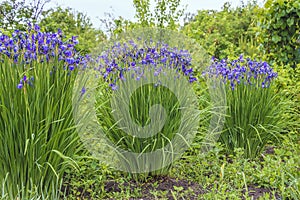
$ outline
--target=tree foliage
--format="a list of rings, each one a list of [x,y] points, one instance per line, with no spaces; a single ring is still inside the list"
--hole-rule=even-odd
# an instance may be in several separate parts
[[[183,16],[185,8],[180,8],[181,0],[155,0],[153,6],[151,0],[133,0],[133,4],[136,10],[135,17],[137,20],[137,22],[130,21],[125,19],[120,16],[117,19],[112,13],[105,13],[107,17],[106,19],[100,19],[101,22],[106,30],[107,34],[111,36],[116,35],[128,30],[145,27],[152,27],[167,28],[173,30],[178,30],[180,26],[179,21],[182,16]]]
[[[291,66],[295,66],[300,63],[300,0],[268,0],[265,5],[264,10],[261,17],[261,34],[260,38],[264,49],[264,53],[267,54],[270,60],[273,60],[279,64],[281,63],[287,65],[289,62]]]
[[[15,29],[25,30],[27,23],[36,23],[40,18],[44,9],[45,4],[49,3],[51,0],[17,0],[6,0],[1,3],[0,4],[0,29],[6,30],[7,31],[11,31]]]
[[[92,51],[101,41],[105,39],[104,33],[100,30],[95,29],[88,16],[80,12],[78,12],[70,8],[66,8],[56,7],[58,8],[47,10],[49,11],[44,12],[43,17],[40,23],[41,27],[42,27],[48,32],[54,32],[61,29],[67,39],[73,36],[78,36],[79,43],[76,48],[84,53],[88,53]]]
[[[258,5],[254,2],[234,8],[228,3],[224,4],[221,11],[213,10],[199,10],[197,15],[192,18],[188,23],[186,23],[182,30],[186,34],[190,37],[198,41],[207,51],[211,55],[215,56],[219,58],[224,58],[234,54],[238,54],[243,53],[243,49],[240,45],[240,43],[245,42],[247,43],[256,38],[255,27],[256,20],[255,16],[259,9]]]
[[[300,113],[300,63],[300,0],[269,0],[265,3],[263,11],[260,16],[259,36],[261,45],[262,52],[267,60],[274,65],[280,75],[277,84],[278,89],[285,91],[285,95],[292,99],[295,103],[295,108],[296,112]]]
[[[150,0],[133,0],[133,3],[136,10],[136,14],[135,16],[138,20],[139,23],[143,26],[157,26],[161,28],[162,28],[166,27],[171,29],[175,29],[179,27],[179,21],[180,17],[182,17],[184,13],[184,9],[180,7],[181,0],[155,0],[155,3],[154,10],[151,9],[151,5]]]

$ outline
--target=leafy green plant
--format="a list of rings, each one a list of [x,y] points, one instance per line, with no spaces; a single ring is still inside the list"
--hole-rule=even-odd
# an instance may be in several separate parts
[[[87,152],[81,152],[80,155],[74,158],[78,164],[78,168],[72,168],[65,170],[64,177],[62,187],[62,191],[67,198],[68,199],[102,199],[106,196],[105,186],[105,182],[109,179],[117,179],[119,173],[114,173],[112,169],[107,166],[102,164],[95,158],[86,155]]]
[[[53,8],[44,12],[43,13],[43,17],[39,23],[42,28],[47,32],[55,32],[60,28],[64,34],[66,40],[73,36],[77,36],[80,43],[76,45],[76,49],[81,52],[82,55],[92,52],[94,48],[96,48],[99,43],[103,41],[106,37],[102,31],[94,28],[89,17],[83,13],[74,10],[70,8],[66,8],[56,7],[58,8]]]
[[[26,33],[17,30],[13,34],[13,38],[3,35],[0,36],[1,47],[0,58],[0,145],[0,181],[2,185],[2,192],[7,194],[7,198],[12,199],[27,199],[35,197],[45,198],[49,198],[59,193],[59,189],[64,171],[71,166],[75,167],[76,163],[71,158],[80,148],[78,137],[75,131],[75,127],[72,116],[72,89],[76,74],[76,70],[64,60],[70,61],[71,57],[65,58],[64,56],[72,54],[71,47],[75,44],[69,43],[69,48],[65,48],[67,44],[61,42],[57,33],[50,34],[41,32],[39,27],[35,25],[34,30],[30,30]],[[28,36],[31,40],[23,40]],[[64,59],[59,61],[59,56]],[[60,43],[61,47],[55,46]]]
[[[133,3],[136,10],[136,15],[135,15],[142,27],[156,26],[160,28],[162,28],[166,27],[171,29],[174,30],[179,27],[178,26],[178,22],[181,16],[183,15],[184,9],[180,9],[180,6],[181,0],[155,0],[155,3],[154,10],[151,10],[151,4],[149,0],[134,0]]]
[[[220,135],[220,140],[225,146],[229,153],[234,153],[234,148],[240,148],[244,149],[244,156],[248,158],[253,158],[259,155],[267,143],[271,141],[275,142],[280,140],[281,136],[292,123],[291,121],[286,119],[286,114],[290,112],[290,102],[281,98],[280,93],[275,93],[272,86],[273,86],[272,80],[277,76],[266,62],[257,62],[249,59],[245,60],[241,55],[239,59],[233,61],[225,60],[218,62],[214,60],[207,73],[208,77],[215,78],[223,80],[226,85],[227,115],[228,115],[225,119],[223,131]]]
[[[144,182],[135,182],[128,176],[98,164],[96,160],[89,158],[80,159],[79,163],[80,173],[76,170],[69,170],[67,176],[71,179],[66,179],[66,185],[70,187],[71,194],[67,195],[67,199],[75,199],[80,197],[87,199],[99,198],[104,199],[109,198],[126,199],[133,198],[168,199],[172,198],[199,199],[260,199],[299,199],[299,164],[300,166],[299,153],[300,149],[299,136],[295,134],[295,139],[289,136],[284,138],[282,142],[276,146],[272,145],[268,145],[259,157],[252,159],[244,158],[244,149],[235,149],[235,155],[225,155],[223,146],[219,143],[206,154],[199,157],[201,149],[194,148],[192,152],[186,152],[181,159],[175,162],[168,176],[164,176],[163,181],[157,179],[157,177],[152,177]],[[185,180],[184,184],[174,184],[174,180]],[[91,189],[91,196],[85,195],[88,188]],[[186,187],[186,182],[191,183],[192,187]],[[172,182],[165,182],[171,178]],[[182,186],[185,189],[180,192]]]
[[[26,30],[27,26],[27,23],[36,23],[40,18],[44,10],[46,4],[48,4],[51,0],[28,1],[24,0],[5,0],[0,2],[0,30],[3,29],[3,31],[7,31],[11,33],[16,29],[22,30]]]
[[[105,161],[119,156],[119,160],[111,162],[119,164],[115,167],[134,176],[139,173],[144,175],[166,173],[174,160],[186,149],[189,142],[192,138],[189,134],[196,134],[197,124],[197,100],[188,84],[197,81],[193,74],[191,54],[186,49],[178,49],[182,43],[173,47],[163,42],[163,37],[170,38],[169,34],[163,34],[163,30],[148,30],[150,39],[144,39],[132,37],[127,40],[121,39],[101,51],[98,61],[96,71],[100,71],[100,80],[88,79],[92,82],[99,82],[95,98],[97,108],[96,113],[97,117],[105,136],[109,140],[108,144],[101,145],[113,149],[113,153],[118,156],[110,156]],[[92,127],[93,120],[89,120],[79,123],[87,127],[82,129],[84,134],[82,138],[86,141],[94,142],[96,137],[93,133],[98,131],[89,131],[88,127]],[[89,97],[89,89],[87,89],[83,99],[79,104]],[[102,149],[89,150],[99,156]],[[143,34],[148,36],[148,32],[144,30]],[[88,84],[83,88],[89,88]],[[155,42],[156,38],[160,41]]]
[[[260,30],[259,32],[264,54],[268,57],[269,61],[274,61],[280,64],[286,65],[291,64],[289,65],[295,68],[300,61],[300,55],[299,53],[300,43],[299,44],[300,33],[299,29],[300,23],[299,19],[300,15],[300,2],[291,0],[267,0],[264,7],[262,11],[260,19]]]
[[[255,1],[251,1],[247,3],[249,4],[239,6],[235,8],[230,5],[230,3],[225,3],[220,11],[214,10],[199,10],[197,14],[187,21],[181,31],[188,36],[196,40],[210,55],[220,59],[244,53],[245,47],[240,48],[239,43],[239,39],[242,38],[245,40],[252,38],[255,42],[256,38],[256,31],[255,27],[257,19],[256,18],[257,14],[260,9]]]
[[[173,145],[169,142],[175,138],[177,132],[180,128],[180,123],[182,123],[182,116],[181,111],[185,108],[181,108],[181,104],[178,102],[184,102],[185,106],[188,101],[186,98],[180,99],[169,89],[163,85],[160,85],[158,81],[153,79],[153,83],[146,84],[149,77],[143,77],[143,74],[140,80],[134,80],[138,85],[142,84],[134,92],[131,97],[128,97],[124,92],[118,93],[118,88],[112,93],[101,91],[100,95],[97,100],[99,106],[98,109],[98,117],[101,122],[107,129],[107,137],[121,148],[124,150],[141,154],[149,152],[153,152],[158,149],[162,149],[167,145]],[[127,122],[131,122],[131,121],[140,127],[145,127],[150,126],[152,130],[150,131],[156,130],[160,125],[160,119],[153,118],[153,106],[158,104],[164,108],[167,117],[161,130],[160,130],[153,136],[144,138],[139,135],[130,135],[127,131],[123,131],[126,126],[119,125],[112,115],[113,114],[111,104],[116,102],[109,100],[111,95],[115,95],[117,102],[126,102],[127,98],[130,98],[129,104],[129,110],[130,115],[126,115],[122,118],[119,118]],[[130,157],[126,157],[125,162],[129,171],[140,167]],[[123,87],[128,89],[130,92],[130,87],[134,88],[130,82],[127,84],[129,77],[124,75],[125,79]],[[169,165],[165,168],[155,171],[150,174],[159,174],[166,173],[169,169]],[[160,161],[162,166],[165,161],[156,159],[156,166]],[[146,67],[150,68],[151,66],[144,66],[145,73],[148,73]],[[155,111],[155,115],[159,115],[160,111]],[[136,130],[129,127],[129,131],[133,131]],[[122,113],[126,113],[126,109],[121,111]],[[137,75],[137,79],[139,79],[139,74],[132,74]],[[157,77],[167,76],[162,74]],[[157,123],[157,127],[153,127],[155,123]],[[150,73],[159,73],[161,72],[148,72]],[[182,90],[184,88],[177,88],[178,90]],[[163,82],[164,78],[159,78]],[[126,103],[122,107],[127,107]],[[170,59],[167,63],[172,62]],[[156,81],[158,85],[154,85]],[[148,161],[144,161],[149,165]],[[168,60],[169,58],[164,54]],[[129,74],[131,72],[125,72]],[[122,109],[119,106],[118,109]]]

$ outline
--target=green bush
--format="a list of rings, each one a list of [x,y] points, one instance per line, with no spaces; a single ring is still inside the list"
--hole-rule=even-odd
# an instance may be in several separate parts
[[[241,48],[239,41],[243,41],[250,42],[252,38],[255,42],[256,38],[256,32],[255,28],[256,16],[259,9],[258,5],[255,2],[235,8],[232,7],[229,3],[225,3],[221,11],[213,10],[199,10],[198,13],[185,24],[181,31],[185,34],[191,38],[195,39],[210,55],[219,58],[224,58],[237,55],[244,53],[245,48]]]
[[[55,32],[59,29],[61,29],[65,36],[65,39],[69,39],[73,36],[77,36],[80,43],[75,46],[76,50],[81,52],[81,54],[91,53],[97,46],[101,42],[107,38],[102,31],[94,28],[89,17],[83,13],[74,10],[70,8],[66,8],[56,7],[58,8],[51,9],[43,12],[43,17],[39,23],[42,28],[47,32]]]
[[[300,23],[300,2],[297,0],[268,0],[265,4],[260,17],[260,31],[258,32],[262,45],[262,49],[265,55],[268,57],[269,61],[274,61],[278,64],[289,65],[295,68],[300,61],[300,33],[299,29]]]

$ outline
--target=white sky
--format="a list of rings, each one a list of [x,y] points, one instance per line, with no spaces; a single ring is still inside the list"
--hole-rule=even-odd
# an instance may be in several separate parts
[[[95,27],[100,27],[100,21],[98,17],[102,19],[106,17],[104,13],[112,13],[116,17],[121,16],[126,19],[134,20],[135,10],[133,6],[132,0],[52,0],[52,2],[48,4],[46,8],[50,8],[59,5],[63,7],[70,7],[75,9],[86,14],[90,17]],[[186,12],[197,13],[197,10],[206,9],[211,9],[220,10],[225,2],[230,2],[234,6],[241,5],[241,0],[182,0],[182,5],[187,5]],[[264,0],[257,0],[259,5],[263,5]],[[244,0],[245,3],[248,0]]]

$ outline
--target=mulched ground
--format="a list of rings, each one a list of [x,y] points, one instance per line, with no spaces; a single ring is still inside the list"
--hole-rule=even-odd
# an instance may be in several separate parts
[[[121,187],[127,187],[129,186],[132,190],[137,187],[142,188],[142,198],[138,198],[138,199],[149,200],[154,200],[154,195],[150,193],[153,191],[168,191],[167,195],[168,199],[174,199],[170,191],[174,191],[174,186],[177,187],[182,187],[184,192],[185,191],[190,189],[194,192],[188,192],[189,195],[184,197],[192,200],[197,199],[198,199],[198,196],[205,193],[205,191],[199,184],[191,182],[189,182],[185,180],[178,180],[165,176],[160,176],[153,178],[149,181],[141,184],[133,181],[128,183],[125,183],[121,186],[117,183],[113,181],[113,180],[106,183],[105,188],[106,192],[121,192],[120,186]],[[156,185],[155,187],[153,186]]]
[[[154,195],[150,193],[153,191],[167,191],[167,198],[171,200],[174,199],[172,195],[171,191],[174,191],[174,187],[182,187],[183,189],[182,191],[190,190],[194,191],[183,194],[184,199],[188,199],[192,200],[201,199],[201,195],[206,193],[209,189],[204,189],[198,183],[190,182],[183,180],[178,180],[165,176],[160,176],[152,179],[148,182],[143,183],[143,184],[132,181],[132,182],[120,184],[112,180],[107,182],[105,185],[105,190],[110,193],[117,192],[121,192],[121,188],[128,187],[133,191],[136,187],[142,188],[142,198],[135,198],[135,200],[154,200]],[[255,185],[249,185],[248,188],[248,193],[251,198],[255,200],[262,196],[266,193],[269,193],[272,198],[273,190],[266,188],[260,188]],[[276,199],[280,199],[278,195],[276,195]],[[244,188],[243,195],[246,191]],[[154,183],[156,183],[156,187],[154,187]],[[245,199],[242,196],[241,199]],[[134,200],[134,198],[131,199]]]
[[[269,199],[274,199],[273,195],[273,191],[271,189],[265,188],[259,188],[259,187],[255,185],[252,185],[248,186],[248,192],[249,196],[253,198],[253,200],[255,200],[264,195],[265,193],[269,193],[271,198]],[[275,194],[276,199],[281,199],[279,195],[277,194]],[[245,194],[246,190],[244,189],[243,193]]]

